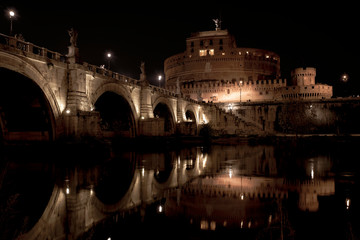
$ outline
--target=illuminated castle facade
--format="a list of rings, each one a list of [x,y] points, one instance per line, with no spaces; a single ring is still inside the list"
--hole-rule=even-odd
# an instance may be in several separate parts
[[[315,83],[316,68],[298,68],[292,71],[292,77],[290,83],[285,79],[280,79],[280,58],[276,53],[262,49],[248,48],[237,48],[234,37],[226,30],[222,30],[217,27],[215,31],[207,31],[195,33],[186,39],[186,51],[170,57],[165,60],[164,65],[165,80],[167,89],[184,95],[195,100],[218,103],[222,103],[264,101],[275,101],[331,98],[333,90],[331,86]]]

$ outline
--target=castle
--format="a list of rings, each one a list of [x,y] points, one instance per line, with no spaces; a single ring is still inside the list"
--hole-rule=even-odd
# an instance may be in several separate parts
[[[291,81],[289,82],[285,79],[281,79],[280,68],[280,58],[276,53],[262,49],[248,48],[237,48],[235,38],[226,30],[222,30],[217,26],[214,31],[205,31],[192,34],[186,41],[186,48],[185,52],[167,58],[164,63],[165,83],[165,87],[169,90],[179,93],[194,100],[217,103],[233,103],[267,101],[278,101],[331,98],[333,93],[332,86],[315,83],[316,72],[316,68],[297,68],[291,72]]]

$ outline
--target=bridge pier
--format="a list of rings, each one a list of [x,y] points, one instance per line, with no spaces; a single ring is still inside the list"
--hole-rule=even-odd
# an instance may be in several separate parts
[[[82,111],[78,110],[74,113],[70,112],[71,113],[65,113],[64,119],[65,131],[65,136],[70,137],[80,137],[85,136],[102,137],[100,126],[99,124],[100,120],[100,116],[99,112],[91,111]]]

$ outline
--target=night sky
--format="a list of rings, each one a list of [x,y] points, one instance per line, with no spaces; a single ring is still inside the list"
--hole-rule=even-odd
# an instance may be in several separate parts
[[[19,3],[15,1],[1,1],[0,6],[2,13],[0,23],[0,33],[9,34],[10,22],[8,16],[8,9],[14,9],[17,15],[13,22],[13,33],[22,33],[26,41],[66,55],[69,44],[68,30],[73,26],[79,33],[78,44],[82,61],[96,65],[107,64],[106,53],[111,52],[113,56],[111,62],[111,70],[139,79],[141,61],[145,61],[146,72],[149,81],[157,85],[156,76],[163,73],[163,63],[166,58],[185,50],[185,40],[192,32],[214,30],[213,18],[222,19],[222,29],[227,29],[236,37],[238,47],[251,47],[271,50],[280,55],[282,77],[289,79],[291,70],[297,67],[317,67],[317,82],[333,85],[335,95],[360,94],[360,81],[357,69],[359,62],[359,26],[360,18],[356,12],[356,2],[346,5],[344,1],[333,1],[320,6],[312,6],[317,3],[302,1],[297,3],[293,1],[285,5],[270,1],[265,5],[258,1],[244,5],[243,0],[237,4],[222,2],[198,1],[161,2],[142,3],[135,1],[131,4],[124,4],[124,1],[100,1],[96,4],[90,1],[30,1]],[[350,77],[348,83],[341,83],[340,76],[346,72]]]

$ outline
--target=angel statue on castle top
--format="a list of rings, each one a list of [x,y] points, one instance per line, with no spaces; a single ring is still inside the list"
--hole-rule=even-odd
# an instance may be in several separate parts
[[[218,30],[221,28],[221,20],[217,19],[213,19],[213,20],[215,24],[215,29]]]

